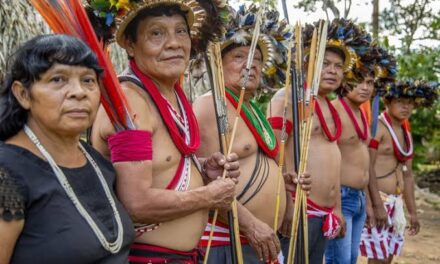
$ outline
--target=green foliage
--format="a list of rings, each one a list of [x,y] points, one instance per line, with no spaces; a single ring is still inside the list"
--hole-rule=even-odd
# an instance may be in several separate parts
[[[409,78],[416,79],[423,79],[433,81],[440,81],[440,48],[422,48],[417,50],[413,50],[410,54],[403,54],[398,57],[398,65],[399,69],[398,74],[399,79]]]
[[[414,113],[411,118],[411,128],[415,145],[415,151],[414,164],[434,164],[439,162],[440,158],[440,101],[437,102],[432,109],[417,109]],[[419,166],[413,166],[416,168]]]
[[[296,8],[301,9],[309,13],[316,12],[319,6],[326,14],[328,20],[330,11],[336,19],[341,17],[348,18],[353,2],[353,0],[302,0],[297,2],[297,3],[293,5]],[[343,2],[344,6],[343,12],[336,7],[336,5]]]
[[[382,11],[381,17],[381,25],[382,29],[387,29],[391,34],[400,36],[401,43],[403,48],[402,51],[407,54],[411,52],[413,45],[416,41],[429,40],[440,40],[440,10],[435,12],[432,8],[437,0],[420,0],[414,1],[390,0],[391,7]]]
[[[411,128],[415,145],[414,169],[418,169],[418,164],[433,164],[440,159],[440,100],[429,109],[416,109],[411,118]],[[402,54],[398,56],[398,62],[399,68],[398,75],[399,79],[422,79],[432,81],[440,81],[440,60],[438,59],[440,55],[440,48],[430,49],[432,48],[424,48],[412,51],[410,54]]]
[[[277,0],[264,0],[265,1],[268,6],[272,8],[276,8],[277,6]],[[251,3],[249,2],[256,3],[261,3],[263,0],[246,0],[244,1],[238,1],[241,2],[246,2]]]

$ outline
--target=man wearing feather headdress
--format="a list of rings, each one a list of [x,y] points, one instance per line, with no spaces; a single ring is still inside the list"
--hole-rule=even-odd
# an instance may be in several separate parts
[[[379,224],[375,215],[371,215],[372,220],[363,230],[360,248],[361,254],[369,259],[367,263],[392,263],[393,256],[400,255],[404,240],[404,231],[407,224],[403,209],[403,200],[407,208],[409,224],[408,235],[415,235],[419,232],[420,224],[417,217],[414,190],[415,185],[412,170],[413,142],[408,124],[404,121],[409,119],[415,107],[430,107],[439,96],[438,83],[429,83],[424,81],[406,82],[396,82],[392,82],[380,87],[378,95],[384,99],[385,110],[379,117],[377,128],[373,125],[373,137],[370,142],[370,153],[371,157],[370,170],[370,193],[371,197],[378,196],[380,200],[372,203],[372,206],[385,208],[387,215],[387,221],[383,224]]]
[[[278,14],[275,10],[265,12],[260,34],[245,88],[244,101],[241,112],[241,117],[238,122],[236,138],[233,144],[232,151],[238,154],[240,163],[240,181],[237,187],[238,215],[244,262],[249,263],[262,263],[276,260],[280,249],[280,243],[277,237],[276,230],[273,230],[276,198],[276,191],[279,169],[275,159],[278,152],[278,144],[274,134],[264,115],[252,100],[262,80],[262,74],[274,66],[274,57],[277,49],[274,44],[276,40],[273,34],[278,34],[278,39],[287,39],[291,34],[285,26],[278,24]],[[222,44],[222,61],[227,101],[227,117],[229,124],[234,124],[236,109],[251,45],[252,35],[255,25],[257,10],[256,6],[251,6],[248,10],[242,5],[238,11],[231,11],[233,15],[226,34],[226,39]],[[201,137],[201,147],[198,152],[201,156],[206,156],[213,151],[218,151],[220,147],[212,93],[208,93],[196,99],[193,107],[200,125]],[[222,213],[220,219],[216,222],[213,240],[209,256],[209,263],[230,263],[229,256],[229,232],[226,224],[227,220]],[[284,216],[286,198],[285,185],[282,180],[282,192],[279,213],[280,217]],[[201,246],[206,246],[210,229],[209,225],[201,241]],[[285,176],[292,179],[291,173]],[[288,186],[292,187],[291,179]]]
[[[343,234],[339,237],[329,242],[326,249],[326,263],[356,263],[358,255],[360,238],[366,217],[366,192],[369,180],[369,163],[368,140],[370,138],[369,127],[366,115],[361,105],[369,100],[374,90],[374,66],[376,62],[377,54],[371,44],[371,36],[364,30],[355,25],[352,30],[354,31],[355,40],[358,44],[355,49],[355,58],[356,62],[353,68],[345,73],[344,78],[344,85],[337,92],[339,97],[332,102],[341,119],[342,131],[341,136],[337,142],[341,153],[341,171],[340,175],[341,193],[341,207],[344,219],[346,223]]]
[[[237,158],[235,154],[225,157],[219,153],[205,155],[207,159],[199,159],[194,155],[200,144],[198,125],[190,105],[179,84],[179,80],[188,64],[191,50],[196,51],[203,50],[204,38],[201,34],[213,14],[208,14],[207,10],[215,10],[222,1],[169,0],[140,0],[136,1],[110,1],[119,3],[119,10],[116,14],[116,42],[126,50],[130,60],[128,69],[119,77],[121,85],[135,116],[133,117],[137,130],[116,131],[103,109],[99,113],[93,128],[92,137],[93,145],[102,153],[111,159],[118,175],[116,188],[120,199],[127,209],[136,225],[137,238],[132,246],[129,259],[131,263],[197,263],[197,245],[208,220],[208,210],[212,208],[226,210],[230,207],[235,191],[235,178],[239,175]],[[94,14],[103,15],[107,23],[112,20],[100,8],[103,1],[91,1],[91,6],[99,9]],[[227,179],[216,179],[223,174],[223,170],[227,170]]]
[[[312,186],[310,195],[307,201],[308,224],[309,258],[310,263],[322,263],[327,241],[333,239],[340,234],[340,228],[344,226],[340,202],[340,180],[341,154],[337,144],[342,132],[341,119],[335,108],[328,98],[329,95],[342,87],[345,73],[353,68],[356,58],[355,48],[362,44],[357,42],[359,35],[351,21],[335,19],[330,25],[328,31],[327,42],[315,110],[310,145],[309,159],[307,168],[312,176]],[[283,108],[284,88],[276,93],[271,102],[268,112],[269,120],[275,129],[281,129],[281,119]],[[294,170],[293,135],[289,134],[286,146],[286,164],[287,170]],[[293,208],[288,209],[284,222],[280,231],[284,236],[289,237]],[[305,50],[307,54],[310,46],[314,25],[306,25],[303,35]],[[289,126],[292,127],[292,112],[290,107],[288,113]],[[282,239],[283,247],[287,251],[289,239]]]

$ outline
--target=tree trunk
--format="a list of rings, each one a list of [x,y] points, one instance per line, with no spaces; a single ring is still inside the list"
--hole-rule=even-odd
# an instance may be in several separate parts
[[[372,19],[373,37],[374,39],[378,39],[379,31],[379,0],[373,0],[373,8]]]

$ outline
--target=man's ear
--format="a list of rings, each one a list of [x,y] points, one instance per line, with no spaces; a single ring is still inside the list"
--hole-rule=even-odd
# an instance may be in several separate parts
[[[132,42],[134,41],[132,41],[126,38],[124,38],[124,46],[128,55],[132,58],[134,58],[134,45],[136,45]]]
[[[23,84],[19,81],[14,81],[11,88],[13,94],[17,100],[18,102],[24,109],[29,110],[30,108],[31,103],[30,100],[30,93],[29,89],[25,88]]]

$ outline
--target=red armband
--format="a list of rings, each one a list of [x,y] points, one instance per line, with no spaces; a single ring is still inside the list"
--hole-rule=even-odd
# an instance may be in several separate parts
[[[152,146],[151,133],[150,131],[134,130],[125,130],[109,137],[108,138],[108,144],[110,149],[111,155],[111,159],[113,163],[117,162],[136,161],[148,160],[152,160]]]
[[[380,143],[376,140],[372,138],[369,143],[368,147],[374,149],[376,149],[377,151],[379,144]]]
[[[283,118],[281,117],[271,117],[267,119],[271,125],[273,129],[282,130],[283,122]],[[287,119],[286,120],[286,132],[288,135],[291,134],[293,127],[293,125],[291,121]]]

